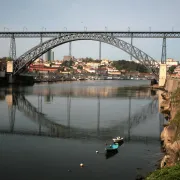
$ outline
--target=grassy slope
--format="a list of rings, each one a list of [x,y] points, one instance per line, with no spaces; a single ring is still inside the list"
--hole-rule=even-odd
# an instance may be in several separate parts
[[[178,164],[172,167],[163,168],[155,171],[149,175],[146,179],[147,180],[180,180],[180,164]]]

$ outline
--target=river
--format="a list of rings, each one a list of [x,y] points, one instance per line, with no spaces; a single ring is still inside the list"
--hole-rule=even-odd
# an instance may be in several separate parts
[[[155,169],[157,162],[162,156],[160,149],[160,132],[162,128],[162,123],[158,110],[158,99],[157,92],[146,88],[150,83],[149,81],[123,80],[108,80],[104,81],[99,80],[95,81],[83,81],[67,82],[47,84],[35,84],[34,86],[12,87],[0,87],[0,177],[4,179],[33,180],[37,179],[50,180],[54,180],[62,178],[67,180],[74,179],[110,179],[115,178],[125,180],[134,180],[137,174],[145,174]],[[114,136],[123,136],[125,139],[124,143],[120,146],[117,154],[114,154],[110,157],[105,156],[104,148],[106,143],[110,144]],[[83,168],[80,167],[80,163],[84,164]]]

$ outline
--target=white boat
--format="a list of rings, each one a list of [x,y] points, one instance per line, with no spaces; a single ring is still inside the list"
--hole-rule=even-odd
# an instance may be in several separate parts
[[[124,138],[119,136],[117,137],[112,139],[114,143],[119,143],[123,141],[124,139]]]

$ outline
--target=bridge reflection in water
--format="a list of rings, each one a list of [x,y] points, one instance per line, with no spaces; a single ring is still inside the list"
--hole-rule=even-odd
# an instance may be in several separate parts
[[[0,129],[0,133],[12,134],[31,135],[42,136],[59,137],[64,138],[91,139],[106,140],[118,135],[124,136],[126,141],[135,141],[148,142],[154,140],[159,140],[158,137],[134,136],[131,134],[131,130],[140,124],[144,122],[154,114],[158,114],[158,97],[153,95],[151,102],[145,106],[137,112],[133,114],[131,111],[131,102],[134,97],[128,96],[129,101],[128,105],[129,111],[129,115],[127,119],[122,122],[122,121],[117,124],[107,128],[100,128],[101,104],[101,97],[97,95],[97,129],[85,129],[81,128],[71,127],[71,110],[72,100],[70,95],[67,96],[67,125],[63,125],[55,122],[42,113],[42,94],[38,94],[38,107],[33,106],[25,97],[22,93],[13,93],[6,95],[8,105],[10,126],[8,130]],[[28,118],[39,126],[38,131],[34,130],[15,130],[14,126],[16,122],[15,123],[16,110],[18,110],[24,114]],[[162,125],[164,120],[160,115],[160,125]],[[8,100],[12,98],[12,104],[8,103]]]

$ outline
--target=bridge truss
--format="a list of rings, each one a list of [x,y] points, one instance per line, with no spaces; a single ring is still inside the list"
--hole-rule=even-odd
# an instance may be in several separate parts
[[[65,34],[67,35],[57,37],[44,42],[45,43],[41,43],[28,51],[14,61],[14,75],[21,73],[28,66],[34,61],[42,55],[51,49],[52,49],[60,45],[70,42],[80,40],[92,40],[106,43],[114,46],[126,52],[131,55],[136,59],[142,64],[152,71],[155,75],[158,75],[158,71],[157,67],[159,64],[151,57],[144,52],[132,45],[124,41],[114,37],[115,36],[107,36],[106,34],[80,33],[75,33],[77,34],[71,33],[73,34]]]
[[[76,36],[87,34],[87,35],[92,36],[95,34],[98,36],[104,36],[111,37],[115,39],[122,38],[131,38],[130,49],[133,49],[133,38],[161,38],[163,39],[162,48],[161,63],[166,63],[166,39],[169,38],[180,38],[180,32],[176,31],[125,31],[25,31],[20,32],[16,31],[7,31],[5,32],[0,32],[0,38],[11,38],[10,49],[9,56],[14,60],[16,60],[16,45],[15,38],[40,38],[40,43],[42,46],[42,39],[45,38],[52,38],[67,37],[71,35]],[[101,42],[99,39],[99,59],[101,59]],[[69,42],[69,55],[71,55],[71,42],[74,40],[70,41]],[[151,67],[152,72],[157,75],[156,69]],[[131,61],[134,56],[133,56],[131,51],[130,56]],[[15,64],[16,69],[17,71],[17,64],[19,64],[18,60]],[[143,58],[143,64],[147,65]]]

